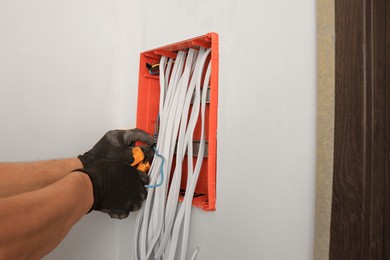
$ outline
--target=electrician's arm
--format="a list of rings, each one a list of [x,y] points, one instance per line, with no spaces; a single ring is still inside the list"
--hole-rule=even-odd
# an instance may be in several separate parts
[[[145,185],[149,180],[147,175],[138,171],[127,164],[116,161],[99,161],[85,168],[69,174],[57,182],[38,190],[6,198],[0,198],[0,259],[39,259],[54,249],[65,236],[76,222],[90,210],[107,211],[115,212],[115,217],[122,218],[127,217],[130,211],[138,210],[146,196]]]
[[[7,197],[31,191],[37,190],[53,183],[65,177],[69,172],[82,167],[81,161],[77,158],[70,158],[68,159],[52,160],[35,162],[15,163],[0,163],[0,197]]]
[[[74,224],[87,213],[93,203],[93,188],[90,180],[86,174],[75,172],[69,174],[64,178],[53,184],[38,190],[7,198],[0,198],[0,259],[39,259],[54,249],[66,235]]]
[[[129,130],[113,130],[109,131],[87,152],[77,158],[26,163],[0,163],[0,197],[6,197],[36,190],[51,184],[59,180],[65,176],[71,171],[78,168],[86,167],[97,161],[104,159],[114,160],[131,163],[132,157],[132,148],[138,140],[149,145],[154,143],[153,137],[139,129],[131,129]]]

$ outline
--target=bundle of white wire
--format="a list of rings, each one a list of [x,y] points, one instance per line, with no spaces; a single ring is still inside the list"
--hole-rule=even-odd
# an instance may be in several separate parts
[[[201,48],[197,50],[189,48],[188,52],[179,51],[175,60],[162,56],[160,62],[160,93],[159,114],[160,124],[156,151],[160,156],[155,156],[149,172],[150,178],[150,185],[154,185],[162,180],[161,169],[166,176],[161,186],[149,189],[147,198],[137,217],[134,239],[135,243],[134,260],[149,260],[154,259],[163,260],[186,259],[191,213],[193,196],[203,160],[205,146],[204,123],[206,100],[207,92],[211,71],[210,63],[208,64],[206,74],[204,71],[211,49]],[[193,136],[195,127],[200,113],[201,120],[201,132],[200,143],[195,166],[193,164]],[[182,171],[182,163],[187,151],[187,183],[183,202],[179,205],[178,200],[180,190]],[[199,250],[197,247],[190,258],[194,260]],[[173,169],[173,173],[170,187],[168,186],[170,174]],[[174,168],[172,163],[174,156],[176,160]],[[190,105],[192,101],[192,108],[190,113]]]

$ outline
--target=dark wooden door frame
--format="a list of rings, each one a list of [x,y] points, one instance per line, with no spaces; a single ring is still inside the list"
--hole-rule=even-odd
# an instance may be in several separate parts
[[[389,174],[390,114],[390,95],[389,84],[390,76],[388,62],[390,58],[389,54],[390,0],[335,0],[336,52],[335,63],[335,130],[333,186],[331,224],[330,245],[329,255],[330,259],[363,259],[390,259],[390,219],[390,178]]]
[[[390,118],[389,120],[390,114],[390,0],[387,0],[386,3],[385,13],[386,19],[386,31],[385,48],[386,52],[385,57],[385,80],[386,84],[385,89],[385,114],[386,118],[385,123],[385,153],[384,157],[385,163],[384,202],[384,240],[383,242],[384,248],[383,248],[385,259],[390,259]]]

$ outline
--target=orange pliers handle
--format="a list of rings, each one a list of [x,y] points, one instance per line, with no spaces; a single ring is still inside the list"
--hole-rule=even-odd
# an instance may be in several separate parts
[[[134,160],[131,166],[136,167],[137,165],[137,169],[141,171],[146,173],[150,168],[150,163],[148,162],[144,162],[145,157],[144,153],[140,147],[134,147],[132,150],[132,152]]]

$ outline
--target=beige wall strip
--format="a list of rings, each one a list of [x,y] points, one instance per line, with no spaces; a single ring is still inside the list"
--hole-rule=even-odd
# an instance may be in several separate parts
[[[324,260],[329,258],[330,226],[332,194],[333,160],[334,138],[334,108],[335,86],[335,15],[334,0],[317,0],[317,165],[315,223],[314,254],[314,260]]]

